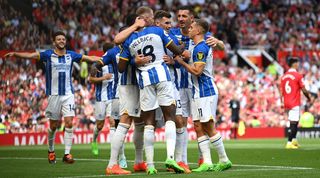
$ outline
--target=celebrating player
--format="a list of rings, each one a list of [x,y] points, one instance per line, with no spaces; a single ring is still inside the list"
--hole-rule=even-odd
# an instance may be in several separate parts
[[[216,171],[222,171],[231,167],[232,163],[228,158],[225,151],[221,135],[216,130],[214,124],[216,115],[216,111],[218,99],[218,90],[213,79],[213,56],[211,47],[206,44],[204,40],[205,39],[205,35],[208,31],[209,27],[208,23],[204,20],[196,19],[191,25],[189,29],[189,36],[193,41],[195,45],[191,57],[193,64],[188,64],[180,57],[175,58],[186,70],[192,74],[193,88],[193,98],[191,103],[192,115],[197,136],[199,147],[203,156],[204,161],[199,168],[191,170],[194,172],[202,172],[215,170]],[[210,148],[210,142],[215,149],[218,151],[219,161],[215,166],[212,164]]]
[[[48,160],[50,164],[56,164],[56,157],[54,147],[55,134],[61,115],[61,113],[64,118],[65,125],[64,138],[65,150],[62,162],[70,164],[74,163],[74,160],[70,152],[72,144],[73,134],[72,120],[75,115],[75,109],[74,92],[72,84],[72,77],[71,75],[73,62],[79,62],[83,60],[85,61],[92,62],[100,61],[100,57],[90,56],[79,54],[69,50],[66,50],[66,37],[65,33],[61,31],[58,31],[53,34],[53,41],[54,49],[50,49],[42,52],[25,53],[15,52],[11,52],[5,55],[5,57],[9,57],[13,56],[19,58],[36,59],[46,63],[46,94],[48,97],[48,104],[45,115],[50,121],[50,127],[48,130],[48,144],[49,148],[48,153]]]

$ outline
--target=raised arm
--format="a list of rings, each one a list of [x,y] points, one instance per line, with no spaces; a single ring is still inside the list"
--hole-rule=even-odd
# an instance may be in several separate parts
[[[146,23],[145,24],[145,20],[140,17],[137,17],[134,24],[130,26],[124,30],[120,32],[115,36],[114,41],[115,44],[119,45],[125,41],[131,34],[132,33],[135,31],[139,28],[144,27]]]
[[[5,59],[7,57],[16,57],[20,58],[35,59],[39,59],[40,57],[40,56],[39,52],[34,52],[30,53],[26,52],[10,52],[4,55]]]

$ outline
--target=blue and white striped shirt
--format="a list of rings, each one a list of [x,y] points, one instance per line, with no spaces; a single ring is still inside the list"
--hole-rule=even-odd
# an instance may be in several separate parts
[[[171,43],[172,41],[168,35],[164,32],[162,28],[158,27],[147,27],[142,30],[143,31],[132,33],[123,44],[123,50],[120,55],[120,59],[129,61],[130,60],[134,60],[134,57],[139,54],[143,54],[145,56],[149,56],[151,59],[150,63],[146,64],[142,66],[138,66],[136,71],[139,87],[142,88],[145,86],[156,84],[163,81],[171,81],[170,74],[168,66],[164,62],[163,57],[165,53],[166,55],[165,47]]]
[[[213,73],[213,55],[211,47],[206,44],[204,40],[195,46],[192,52],[192,58],[191,58],[193,63],[204,63],[205,65],[203,73],[199,76],[192,75],[193,89],[192,87],[193,93],[193,98],[199,98],[216,95],[218,94],[218,90],[217,87],[214,82]]]
[[[40,58],[39,60],[46,63],[46,95],[67,95],[75,93],[73,88],[72,81],[72,68],[73,62],[80,62],[82,58],[82,55],[77,53],[76,52],[67,50],[66,53],[61,56],[54,52],[55,51],[51,49],[39,53]]]

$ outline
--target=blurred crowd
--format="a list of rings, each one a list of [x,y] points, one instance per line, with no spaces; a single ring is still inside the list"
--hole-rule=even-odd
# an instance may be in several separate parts
[[[32,0],[32,18],[29,19],[20,11],[10,6],[8,0],[0,0],[0,49],[27,50],[50,48],[52,43],[50,38],[53,31],[63,28],[67,34],[69,48],[85,53],[91,50],[99,50],[102,43],[111,41],[121,26],[127,14],[133,13],[136,7],[144,5],[151,6],[154,10],[161,9],[170,11],[175,21],[175,9],[182,5],[193,5],[195,11],[201,18],[205,18],[211,24],[210,29],[213,34],[224,41],[228,50],[251,47],[267,49],[274,58],[277,50],[320,50],[320,7],[314,0],[219,0],[215,1],[195,0],[150,0],[146,1],[134,0],[112,0],[108,1],[100,0],[87,1],[79,0]],[[229,64],[226,60],[215,60],[215,78],[220,92],[217,116],[218,126],[222,128],[231,127],[229,101],[236,98],[241,103],[240,118],[249,127],[283,127],[287,125],[287,117],[282,106],[278,87],[279,83],[279,76],[267,70],[262,70],[257,73],[250,69],[236,67]],[[45,95],[45,77],[42,69],[43,65],[30,60],[5,60],[0,58],[0,122],[6,126],[6,133],[29,132],[41,132],[46,131],[48,124],[44,114],[48,99]],[[74,120],[75,130],[92,130],[95,120],[93,116],[94,92],[94,86],[79,77],[79,72],[74,70],[74,82],[76,105],[76,116]],[[310,106],[306,104],[306,100],[303,96],[303,105],[315,116],[314,127],[320,127],[320,68],[319,59],[312,60],[303,58],[300,72],[304,74],[307,89],[318,99]],[[301,107],[303,113],[305,107]],[[63,121],[60,128],[63,129]]]
[[[267,70],[256,73],[251,69],[241,68],[229,65],[224,60],[215,60],[215,80],[219,89],[219,101],[217,115],[217,121],[218,127],[224,128],[232,126],[231,117],[231,110],[229,107],[229,100],[234,99],[239,100],[241,105],[240,114],[240,119],[245,123],[247,127],[285,127],[288,123],[286,115],[280,99],[279,87],[279,75],[273,75]],[[6,133],[31,132],[41,132],[46,131],[48,124],[47,119],[44,115],[47,104],[47,98],[45,94],[45,77],[41,68],[42,65],[29,60],[4,60],[0,58],[0,118],[2,122],[6,127]],[[93,130],[95,119],[93,115],[95,98],[94,91],[94,86],[86,81],[83,86],[80,83],[79,72],[75,70],[73,76],[73,82],[75,91],[76,111],[76,116],[74,119],[74,128],[80,131]],[[306,88],[318,99],[310,106],[306,104],[306,97],[302,97],[302,114],[304,111],[305,106],[309,106],[309,111],[315,117],[314,126],[320,128],[320,69],[319,65],[311,65],[312,71],[302,64],[300,70],[305,77]],[[106,120],[105,130],[108,128],[108,120]],[[60,129],[64,129],[62,121]]]
[[[221,39],[230,46],[230,49],[235,49],[247,47],[259,47],[273,52],[277,50],[320,50],[320,7],[316,0],[204,0],[109,0],[111,1],[99,0],[86,1],[80,0],[33,0],[31,5],[33,18],[29,20],[19,11],[13,8],[8,4],[8,0],[0,0],[1,11],[0,14],[0,23],[1,49],[20,49],[22,50],[40,48],[44,48],[52,43],[50,38],[53,31],[60,29],[64,29],[67,34],[70,42],[69,46],[71,49],[88,51],[98,49],[103,41],[111,41],[118,30],[122,26],[126,15],[134,12],[135,8],[146,4],[156,10],[161,9],[170,11],[173,17],[176,22],[175,9],[182,5],[192,5],[200,18],[204,18],[211,24],[210,31],[216,36]]]

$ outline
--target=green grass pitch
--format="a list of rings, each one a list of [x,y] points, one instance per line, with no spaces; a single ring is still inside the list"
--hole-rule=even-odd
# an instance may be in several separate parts
[[[228,156],[234,165],[231,169],[223,172],[213,172],[185,174],[178,174],[167,172],[166,171],[163,163],[166,157],[165,143],[155,143],[155,155],[156,167],[158,170],[158,175],[146,175],[146,173],[132,173],[129,177],[150,177],[157,178],[174,177],[205,178],[209,177],[222,178],[240,177],[251,178],[256,177],[261,178],[266,177],[303,178],[301,177],[312,178],[320,177],[320,140],[316,139],[300,140],[301,148],[297,150],[288,150],[284,149],[286,141],[285,139],[269,139],[265,140],[233,140],[224,142]],[[91,149],[90,145],[73,145],[72,150],[72,154],[76,160],[75,164],[71,165],[63,164],[61,159],[63,155],[64,145],[56,145],[57,164],[53,165],[48,164],[47,157],[47,146],[0,147],[0,177],[4,178],[11,177],[28,177],[32,178],[45,177],[75,178],[94,177],[105,177],[105,170],[110,151],[110,144],[99,144],[100,154],[97,158],[91,154]],[[196,142],[189,142],[188,155],[189,164],[191,168],[196,168],[198,155],[197,146]],[[128,162],[129,170],[132,170],[134,155],[134,145],[127,142],[125,150]],[[216,152],[212,150],[213,161],[216,162],[217,158]],[[127,177],[129,176],[123,176],[110,175],[106,177]]]

